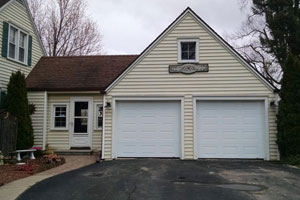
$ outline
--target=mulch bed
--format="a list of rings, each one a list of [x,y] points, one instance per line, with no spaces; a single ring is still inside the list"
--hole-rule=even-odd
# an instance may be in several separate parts
[[[0,187],[5,184],[13,181],[19,179],[24,178],[43,171],[56,167],[65,163],[65,159],[64,158],[60,158],[60,162],[56,162],[48,163],[46,161],[43,157],[33,160],[29,160],[25,161],[26,165],[22,165],[20,166],[13,164],[7,164],[0,166]]]

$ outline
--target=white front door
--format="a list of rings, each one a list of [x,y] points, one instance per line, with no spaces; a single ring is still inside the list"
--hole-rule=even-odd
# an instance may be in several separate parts
[[[180,157],[181,147],[180,139],[181,127],[181,108],[180,101],[117,101],[116,106],[116,137],[117,142],[116,145],[117,157]]]
[[[197,118],[196,116],[197,139],[196,144],[199,158],[264,158],[265,153],[264,148],[265,138],[265,126],[264,101],[197,101]]]
[[[70,147],[91,147],[91,138],[92,116],[92,100],[87,98],[79,98],[77,99],[75,98],[71,100],[71,118],[70,125],[71,123],[70,140]]]

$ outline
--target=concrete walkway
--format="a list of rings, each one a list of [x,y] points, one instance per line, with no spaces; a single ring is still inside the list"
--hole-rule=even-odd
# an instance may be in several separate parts
[[[73,155],[64,156],[65,160],[66,158],[66,163],[58,167],[53,168],[49,170],[21,179],[12,182],[4,185],[0,187],[0,199],[7,200],[14,200],[22,193],[27,189],[37,183],[43,180],[56,175],[69,171],[83,167],[90,164],[95,163],[96,159],[95,155],[91,156],[83,156]]]

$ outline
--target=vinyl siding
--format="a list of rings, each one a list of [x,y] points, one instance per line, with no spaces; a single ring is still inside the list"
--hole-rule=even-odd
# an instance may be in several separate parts
[[[32,66],[26,66],[10,60],[1,56],[0,57],[0,62],[1,66],[0,71],[0,88],[6,89],[11,73],[19,70],[27,76],[43,54],[43,52],[39,42],[36,34],[32,25],[26,9],[24,6],[16,1],[14,1],[1,12],[0,13],[0,49],[2,49],[2,30],[3,32],[2,26],[4,21],[11,23],[17,27],[26,31],[33,37],[32,46]]]
[[[193,102],[194,97],[201,96],[250,96],[267,97],[271,102],[275,97],[272,91],[248,69],[228,50],[211,34],[189,14],[186,14],[151,50],[138,64],[109,91],[106,98],[109,103],[115,97],[130,96],[134,97],[173,96],[184,97],[184,159],[194,159],[194,130],[193,111],[194,107]],[[199,38],[199,63],[209,63],[209,72],[203,72],[186,75],[179,73],[169,73],[168,66],[178,64],[177,51],[177,40],[184,38]],[[112,151],[112,109],[106,110],[105,129],[104,158],[109,159],[113,158]],[[276,137],[275,110],[270,108],[269,111],[269,130],[270,158],[274,160],[278,159],[278,152],[276,144]]]
[[[99,94],[65,94],[49,94],[48,96],[47,113],[47,126],[46,139],[46,143],[50,149],[57,150],[65,150],[69,149],[69,130],[52,130],[51,127],[51,109],[52,109],[51,105],[54,103],[68,103],[69,105],[69,111],[68,116],[70,120],[70,102],[72,97],[78,97],[82,96],[87,97],[93,97],[93,110],[92,129],[92,149],[97,151],[101,150],[102,130],[95,130],[94,119],[95,110],[95,106],[94,105],[97,103],[102,103],[103,99],[103,96]]]
[[[31,116],[33,129],[34,133],[34,146],[37,146],[42,147],[43,145],[43,130],[44,104],[44,92],[28,92],[28,97],[29,103],[30,103],[34,104],[36,109],[35,113]]]

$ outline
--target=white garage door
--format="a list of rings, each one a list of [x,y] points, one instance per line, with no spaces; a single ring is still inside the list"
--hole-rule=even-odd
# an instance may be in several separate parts
[[[264,158],[265,125],[264,108],[264,101],[197,101],[197,117],[196,121],[197,137],[197,154],[199,158]]]
[[[116,148],[117,157],[180,157],[180,143],[181,121],[180,102],[174,101],[117,101],[116,122],[117,143]]]

